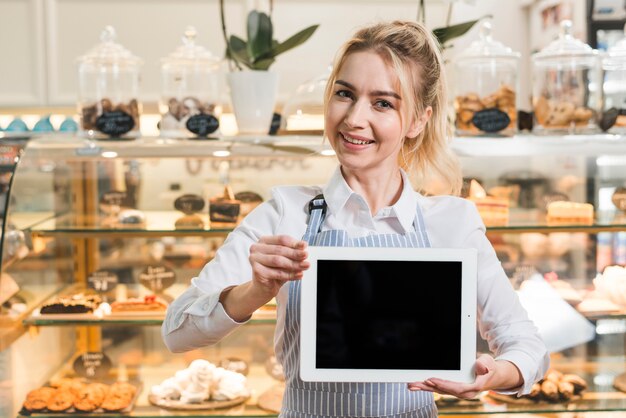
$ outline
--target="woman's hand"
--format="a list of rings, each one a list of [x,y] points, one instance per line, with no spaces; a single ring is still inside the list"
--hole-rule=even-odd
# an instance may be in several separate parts
[[[408,390],[419,390],[435,392],[451,395],[461,398],[468,399],[476,397],[481,392],[487,389],[491,389],[490,383],[494,378],[498,366],[496,360],[491,356],[487,354],[482,354],[477,359],[475,365],[475,373],[476,377],[474,383],[462,383],[434,378],[427,379],[422,382],[408,383]]]
[[[307,260],[307,243],[285,235],[278,236],[269,236],[263,237],[256,243],[251,246],[249,259],[252,269],[253,274],[252,285],[259,291],[275,297],[283,284],[288,281],[301,279],[303,275],[303,271],[309,268],[310,264]]]

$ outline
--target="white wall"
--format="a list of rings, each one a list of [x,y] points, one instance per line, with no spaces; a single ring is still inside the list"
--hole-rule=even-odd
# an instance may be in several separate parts
[[[191,24],[199,30],[198,41],[220,57],[224,49],[224,42],[221,34],[217,0],[35,0],[0,0],[0,16],[5,17],[0,29],[0,50],[5,58],[5,64],[0,67],[0,106],[42,105],[71,106],[75,102],[77,81],[75,59],[96,44],[101,30],[107,23],[116,27],[119,42],[145,60],[141,98],[151,103],[158,99],[160,88],[159,59],[177,48],[184,28]],[[357,27],[375,21],[393,19],[416,19],[418,0],[276,0],[274,7],[275,36],[282,40],[309,25],[319,23],[320,28],[307,43],[280,56],[272,67],[281,77],[279,101],[284,102],[302,82],[324,73],[337,48]],[[528,0],[482,0],[473,5],[457,1],[452,16],[452,24],[490,14],[494,16],[494,37],[523,54],[521,74],[523,88],[519,97],[526,97],[529,83],[528,72],[529,33]],[[267,7],[267,0],[227,0],[227,24],[230,32],[244,36],[246,14],[250,7]],[[448,1],[428,0],[427,5],[427,25],[431,27],[444,26]],[[449,58],[478,36],[474,28],[445,55]]]

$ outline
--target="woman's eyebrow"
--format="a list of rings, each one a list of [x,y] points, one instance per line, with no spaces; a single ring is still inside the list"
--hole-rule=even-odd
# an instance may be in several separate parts
[[[374,90],[369,93],[370,95],[375,96],[387,96],[396,98],[397,100],[401,100],[401,96],[396,93],[392,91],[388,91]],[[343,80],[337,80],[336,79],[335,84],[339,84],[344,86],[352,90],[356,90],[356,88],[351,84],[350,83]]]

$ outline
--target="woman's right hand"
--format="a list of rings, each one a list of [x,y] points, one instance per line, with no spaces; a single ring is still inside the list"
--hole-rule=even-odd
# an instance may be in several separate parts
[[[302,279],[304,270],[309,268],[310,264],[307,260],[308,255],[307,250],[307,243],[301,240],[298,240],[286,235],[262,237],[259,241],[251,246],[249,260],[251,264],[253,275],[252,286],[257,288],[257,290],[272,296],[276,296],[283,284],[288,281]]]

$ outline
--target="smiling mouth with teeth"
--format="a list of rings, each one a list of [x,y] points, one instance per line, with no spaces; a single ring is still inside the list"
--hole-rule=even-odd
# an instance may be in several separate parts
[[[367,140],[362,140],[353,138],[348,136],[344,134],[342,134],[343,139],[348,142],[352,144],[361,145],[365,145],[373,143],[375,141]]]

